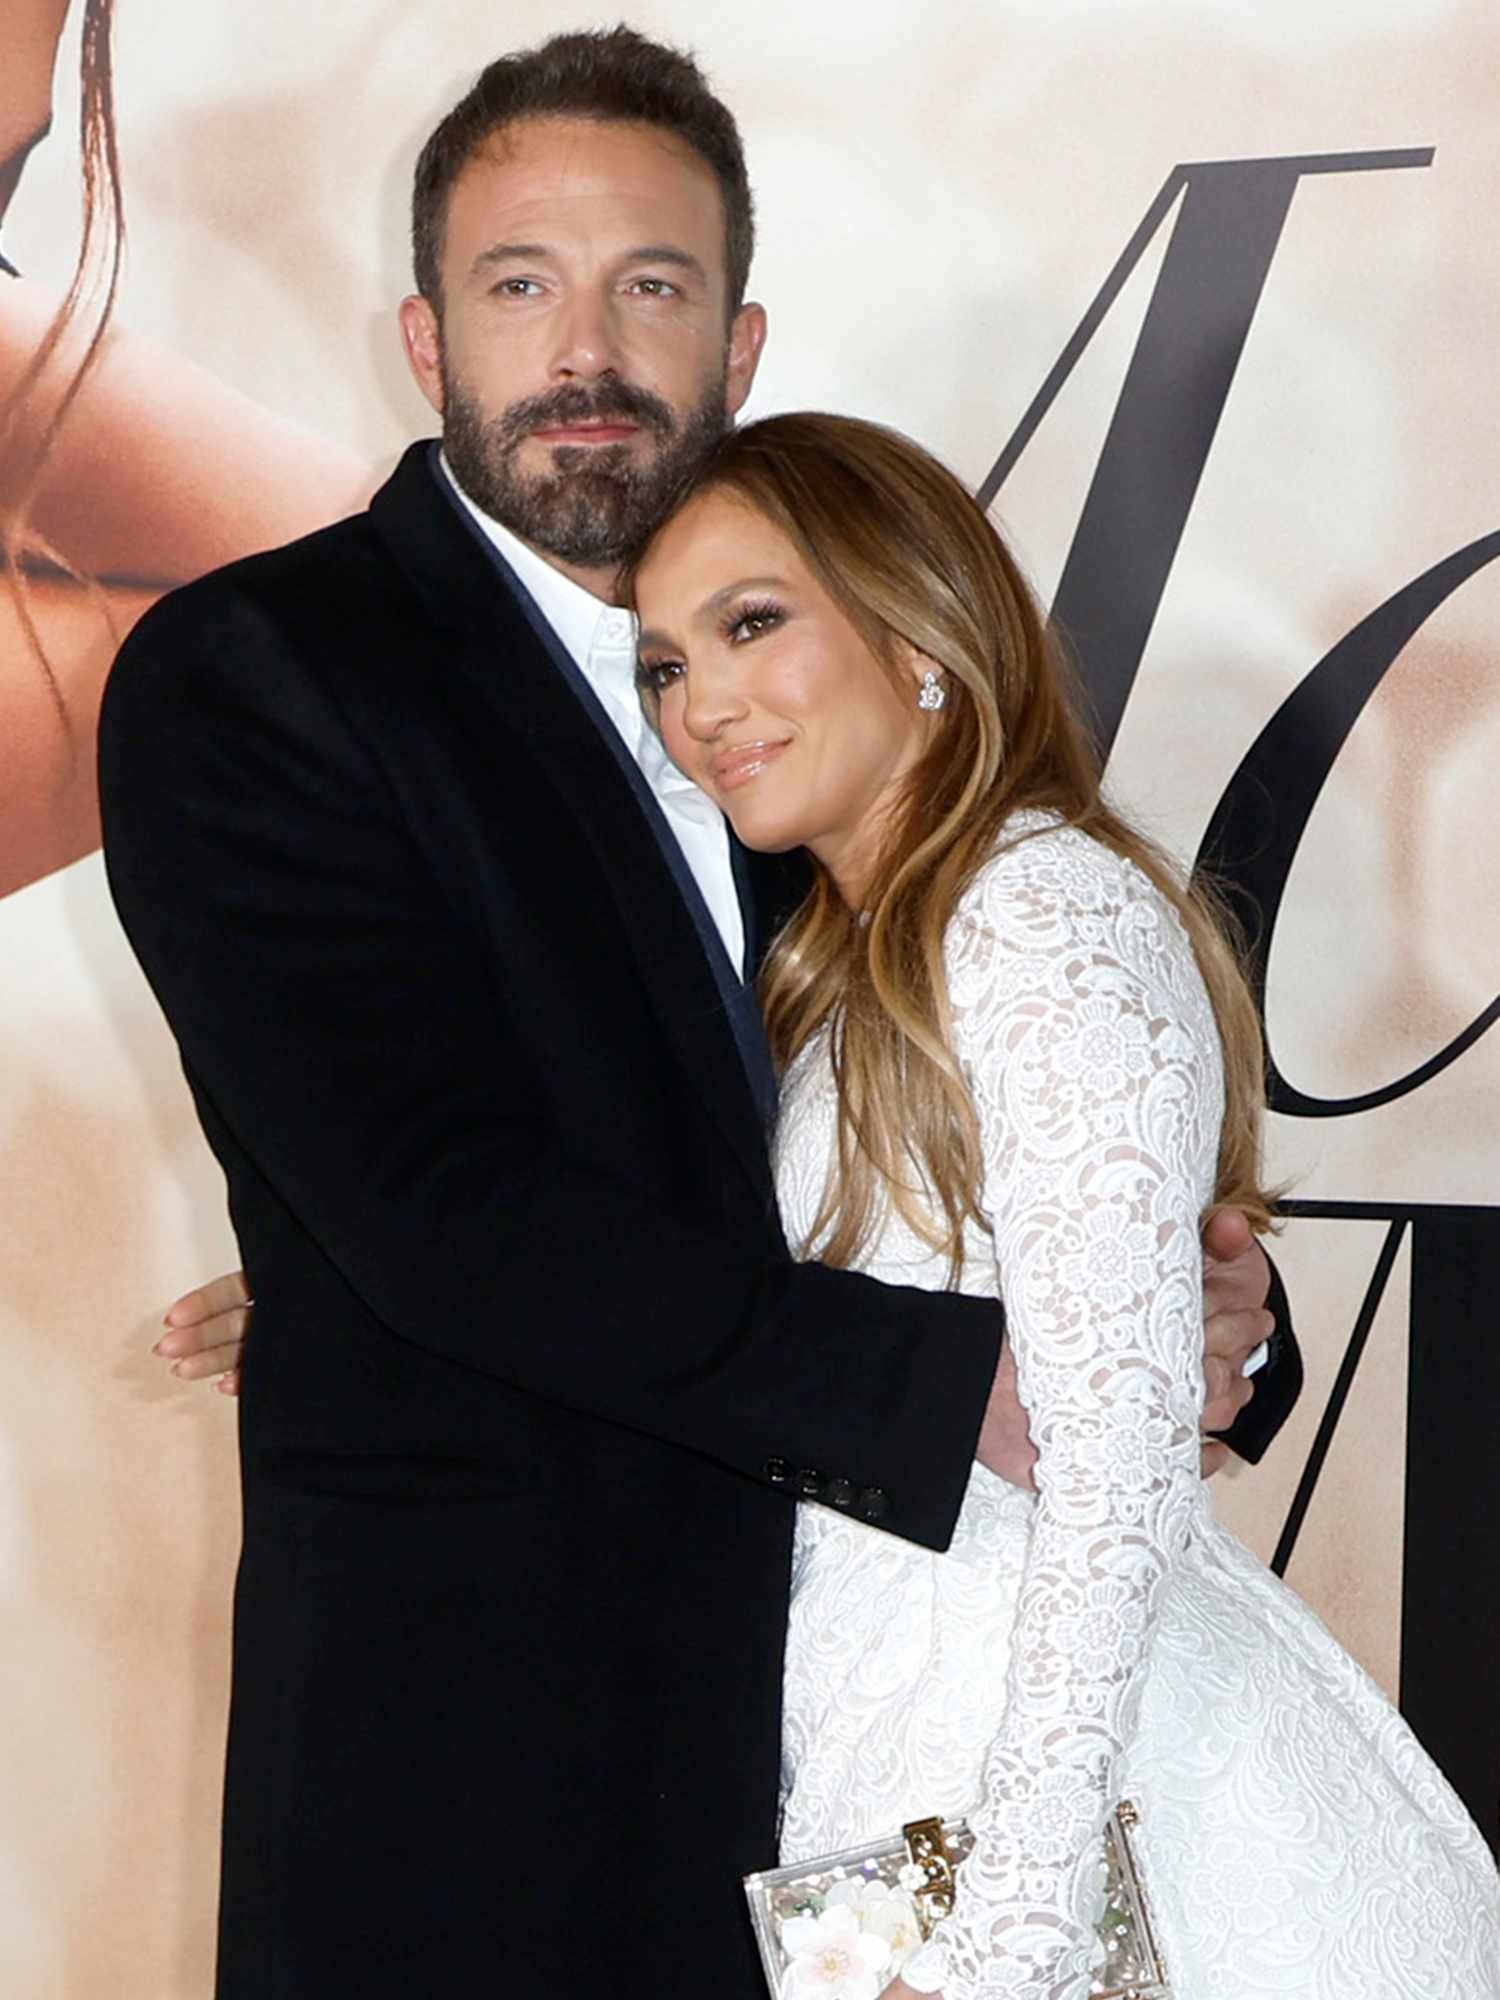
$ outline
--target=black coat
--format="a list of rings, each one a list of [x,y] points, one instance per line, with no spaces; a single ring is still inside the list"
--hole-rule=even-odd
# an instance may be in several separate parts
[[[816,1490],[914,1541],[942,1548],[956,1516],[1001,1336],[994,1304],[896,1289],[791,1259],[778,1224],[760,1117],[698,933],[627,777],[478,537],[414,448],[365,515],[179,590],[143,619],[116,664],[101,725],[101,778],[111,885],[129,936],[175,1031],[258,1302],[240,1402],[245,1541],[237,1589],[218,1994],[224,2000],[471,2000],[473,1995],[750,1997],[759,1990],[738,1877],[774,1860],[780,1676],[795,1490]]]

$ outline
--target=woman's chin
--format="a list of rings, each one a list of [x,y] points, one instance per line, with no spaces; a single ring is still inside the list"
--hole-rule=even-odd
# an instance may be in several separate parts
[[[780,816],[751,810],[738,804],[732,809],[726,808],[726,815],[737,838],[743,846],[756,852],[777,853],[787,852],[804,845],[804,833]]]

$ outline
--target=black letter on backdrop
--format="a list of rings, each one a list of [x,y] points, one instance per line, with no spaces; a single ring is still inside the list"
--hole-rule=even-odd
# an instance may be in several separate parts
[[[1182,204],[1059,584],[1052,617],[1074,643],[1107,754],[1119,727],[1297,183],[1302,175],[1427,166],[1433,148],[1184,165],[1173,170],[979,490],[985,506],[993,500],[1179,196]],[[1413,1232],[1402,1648],[1402,1707],[1499,1852],[1500,1743],[1493,1707],[1493,1663],[1500,1645],[1500,1597],[1483,1586],[1500,1560],[1500,1460],[1489,1442],[1500,1385],[1500,1344],[1489,1336],[1500,1210],[1296,1200],[1287,1210],[1310,1217],[1386,1220],[1388,1235],[1276,1554],[1278,1571],[1291,1555],[1407,1224]],[[1500,554],[1500,534],[1473,542],[1405,587],[1335,646],[1261,733],[1216,810],[1203,847],[1254,907],[1260,998],[1276,913],[1307,818],[1349,731],[1400,649],[1457,587]],[[1446,1048],[1405,1079],[1359,1098],[1330,1102],[1296,1091],[1272,1068],[1273,1103],[1304,1116],[1332,1116],[1375,1107],[1420,1086],[1473,1044],[1500,1014],[1499,1000]]]
[[[1251,945],[1251,978],[1262,1020],[1270,950],[1287,880],[1308,820],[1342,746],[1382,677],[1423,623],[1461,584],[1500,555],[1500,532],[1476,540],[1431,568],[1371,613],[1326,655],[1275,713],[1236,770],[1205,832],[1198,859],[1240,901]],[[1275,1110],[1300,1117],[1336,1117],[1372,1110],[1421,1087],[1471,1046],[1500,1016],[1499,997],[1443,1049],[1401,1079],[1364,1094],[1336,1099],[1313,1096],[1286,1082],[1267,1043],[1268,1099]]]
[[[1053,620],[1070,639],[1094,704],[1101,744],[1107,755],[1123,714],[1293,196],[1301,176],[1427,166],[1435,150],[1429,147],[1178,165],[1171,173],[978,492],[983,505],[990,505],[1179,195],[1183,201],[1069,552],[1052,610]]]

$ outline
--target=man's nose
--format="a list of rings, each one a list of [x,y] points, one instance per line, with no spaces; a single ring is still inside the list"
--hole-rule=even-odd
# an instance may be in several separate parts
[[[620,358],[618,330],[611,300],[593,292],[577,292],[567,299],[557,325],[557,338],[551,371],[556,379],[592,381],[619,368]]]

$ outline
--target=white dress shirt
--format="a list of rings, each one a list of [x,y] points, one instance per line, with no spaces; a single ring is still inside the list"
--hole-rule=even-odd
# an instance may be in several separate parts
[[[571,579],[477,506],[456,482],[445,456],[440,461],[454,491],[477,525],[513,570],[588,683],[658,801],[723,940],[734,970],[743,976],[745,943],[743,919],[733,874],[726,822],[712,800],[675,767],[643,712],[636,689],[636,621],[629,611],[607,604]]]

